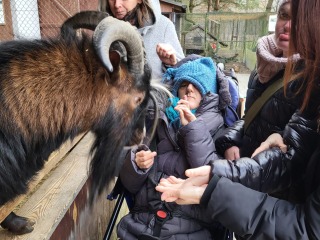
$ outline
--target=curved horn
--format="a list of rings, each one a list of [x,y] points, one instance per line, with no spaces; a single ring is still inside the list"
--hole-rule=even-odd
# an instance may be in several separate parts
[[[136,29],[129,23],[112,17],[107,17],[100,22],[97,27],[94,33],[93,38],[93,43],[98,55],[105,66],[109,72],[113,72],[113,67],[110,61],[109,57],[109,53],[110,45],[115,41],[119,41],[123,43],[127,51],[128,67],[130,72],[133,73],[139,74],[143,73],[145,63],[144,56],[144,49],[142,39],[140,35]]]
[[[81,28],[89,29],[93,31],[94,31],[97,25],[105,18],[109,16],[109,14],[105,12],[93,11],[84,11],[76,14],[65,21],[61,27],[61,36],[63,37],[72,32],[75,34],[75,30]]]

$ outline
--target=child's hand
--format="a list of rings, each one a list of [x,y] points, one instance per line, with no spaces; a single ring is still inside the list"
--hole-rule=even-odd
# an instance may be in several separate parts
[[[174,109],[179,112],[181,123],[184,126],[193,121],[196,120],[196,116],[191,112],[190,108],[189,103],[187,100],[187,96],[184,96],[184,98],[179,100],[176,107]]]
[[[135,156],[135,161],[137,165],[140,169],[148,169],[152,166],[154,162],[154,157],[158,154],[155,152],[151,152],[150,150],[146,151],[142,150],[142,151],[137,152]]]

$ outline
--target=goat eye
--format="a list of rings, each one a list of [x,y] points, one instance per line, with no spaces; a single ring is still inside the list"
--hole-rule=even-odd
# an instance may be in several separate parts
[[[142,98],[140,97],[135,97],[135,101],[138,106],[142,101]]]

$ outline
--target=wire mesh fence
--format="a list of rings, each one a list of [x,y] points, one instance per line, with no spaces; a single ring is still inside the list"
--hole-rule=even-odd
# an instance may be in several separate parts
[[[268,23],[270,13],[219,13],[194,14],[178,13],[166,13],[167,16],[174,21],[180,41],[186,54],[191,54],[193,53],[211,57],[220,62],[225,62],[237,60],[243,62],[246,57],[247,52],[251,51],[255,52],[257,42],[258,38],[268,33]]]
[[[186,55],[193,53],[209,56],[220,62],[236,61],[240,62],[244,62],[247,57],[249,51],[255,52],[256,43],[258,38],[268,33],[268,20],[270,14],[264,13],[227,13],[215,12],[213,13],[197,14],[175,13],[165,13],[175,24],[179,39]],[[0,0],[0,42],[3,41],[17,39],[38,39],[56,36],[62,23],[69,17],[80,11],[98,9],[99,0]]]
[[[0,41],[19,39],[38,39],[46,37],[53,37],[57,34],[62,23],[69,17],[80,11],[87,10],[98,10],[98,0],[92,0],[88,1],[84,0],[13,0],[0,0]]]

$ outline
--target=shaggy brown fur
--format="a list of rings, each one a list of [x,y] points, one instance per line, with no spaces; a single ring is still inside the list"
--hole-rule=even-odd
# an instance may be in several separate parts
[[[117,161],[124,146],[131,138],[142,139],[144,112],[149,96],[151,71],[146,64],[140,73],[129,71],[128,64],[117,51],[110,51],[110,58],[113,68],[113,73],[107,71],[97,54],[92,44],[91,38],[84,34],[77,38],[75,32],[72,28],[64,28],[62,37],[58,39],[26,41],[13,41],[0,44],[0,189],[0,205],[26,192],[28,183],[43,166],[51,152],[57,149],[65,141],[83,132],[91,131],[95,134],[96,139],[92,148],[93,158],[91,162],[92,183],[91,190],[91,200],[96,193],[100,193],[107,183],[114,175],[117,165]],[[13,223],[17,217],[12,213],[1,225],[16,233],[25,233],[33,229],[28,223],[20,224],[26,220],[18,217],[18,227]],[[106,16],[98,14],[97,23]]]

